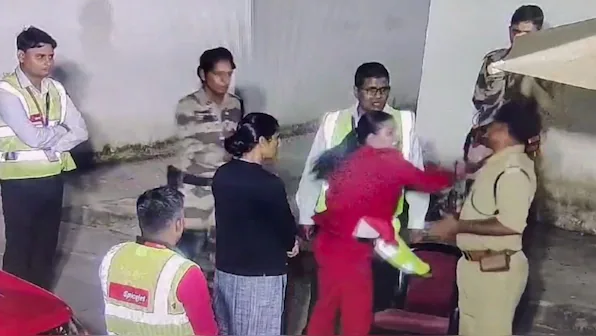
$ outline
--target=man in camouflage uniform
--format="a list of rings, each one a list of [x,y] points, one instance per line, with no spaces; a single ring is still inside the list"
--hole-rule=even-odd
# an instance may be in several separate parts
[[[178,103],[176,111],[176,118],[181,146],[181,161],[178,168],[188,174],[211,178],[217,169],[230,158],[223,148],[223,140],[234,132],[244,113],[242,100],[237,96],[228,92],[235,65],[231,52],[222,47],[205,51],[200,58],[200,64],[197,70],[202,86],[199,90],[182,98]],[[213,243],[215,222],[214,211],[214,200],[210,186],[197,186],[182,184],[181,190],[185,196],[185,202],[186,232],[183,244],[191,245],[190,257],[194,259],[200,258],[202,252],[214,253],[213,247],[207,247],[207,251],[203,251],[207,231]]]
[[[464,160],[465,164],[463,168],[467,173],[467,180],[463,182],[465,186],[458,187],[455,195],[451,194],[451,199],[455,198],[456,211],[460,208],[466,195],[474,179],[474,174],[491,154],[490,150],[480,143],[486,126],[492,122],[492,118],[498,109],[506,102],[521,96],[526,97],[531,97],[537,100],[541,114],[545,117],[552,117],[556,109],[553,99],[556,84],[551,82],[517,74],[500,71],[494,65],[506,58],[516,37],[541,30],[544,23],[544,14],[540,7],[533,5],[523,5],[516,10],[510,19],[509,34],[511,45],[507,48],[499,49],[489,52],[483,59],[474,90],[472,101],[476,111],[474,125],[468,134],[464,146]]]
[[[474,125],[467,137],[464,147],[464,158],[470,171],[474,171],[479,168],[486,157],[490,153],[477,143],[483,133],[484,126],[489,124],[499,107],[506,102],[520,96],[537,98],[542,114],[550,114],[554,106],[551,93],[551,83],[530,77],[501,71],[493,67],[495,63],[503,60],[512,48],[511,47],[495,50],[487,54],[483,59],[482,65],[477,79],[472,100],[476,110]],[[511,44],[516,37],[541,30],[544,22],[544,13],[537,5],[525,5],[518,8],[512,16],[509,31]]]

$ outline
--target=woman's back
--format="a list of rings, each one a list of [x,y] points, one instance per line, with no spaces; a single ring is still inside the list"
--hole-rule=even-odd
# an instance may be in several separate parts
[[[286,272],[287,251],[291,250],[295,241],[296,228],[293,216],[289,208],[283,183],[278,177],[266,171],[260,164],[234,159],[220,167],[215,174],[212,187],[215,200],[216,234],[216,268],[227,273],[249,276],[260,275],[280,275]]]

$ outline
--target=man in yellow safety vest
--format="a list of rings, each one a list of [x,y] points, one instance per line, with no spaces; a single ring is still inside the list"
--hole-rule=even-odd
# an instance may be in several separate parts
[[[62,212],[63,186],[62,172],[74,170],[76,165],[69,151],[87,139],[88,135],[85,122],[60,82],[48,77],[54,64],[54,50],[58,43],[46,32],[31,26],[19,34],[16,41],[19,66],[0,80],[0,187],[5,225],[6,245],[3,261],[3,270],[47,289],[51,288],[53,264]]]
[[[183,210],[184,204],[184,194],[172,187],[158,187],[142,194],[137,201],[137,212],[141,233],[136,242],[126,242],[112,247],[102,261],[99,272],[100,280],[104,298],[106,326],[108,334],[127,335],[217,335],[218,333],[206,280],[198,265],[175,252],[175,246],[180,239],[185,225]]]
[[[405,158],[419,168],[424,170],[422,151],[415,130],[415,115],[413,111],[395,109],[387,104],[390,91],[390,83],[389,72],[382,64],[375,62],[369,62],[359,66],[355,74],[354,95],[359,102],[347,109],[326,113],[316,134],[303,171],[296,196],[296,200],[299,212],[299,222],[303,228],[304,235],[308,238],[313,232],[314,224],[311,218],[314,214],[325,210],[325,192],[327,187],[325,181],[317,180],[311,172],[315,160],[326,150],[339,144],[349,132],[353,130],[361,115],[370,111],[381,110],[393,115],[397,125],[396,140],[396,145],[402,152]],[[421,239],[425,223],[425,219],[429,204],[429,194],[412,191],[405,191],[405,199],[408,204],[408,212],[407,217],[410,241],[415,243]],[[378,263],[375,268],[375,307],[380,309],[388,305],[391,298],[387,292],[391,292],[397,280],[396,270],[390,265],[385,263]],[[401,227],[398,217],[403,213],[404,197],[397,206],[395,221],[395,231],[398,235]]]

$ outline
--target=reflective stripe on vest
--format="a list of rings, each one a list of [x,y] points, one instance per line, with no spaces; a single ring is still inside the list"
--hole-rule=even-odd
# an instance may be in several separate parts
[[[42,150],[30,147],[21,141],[10,127],[0,120],[0,178],[5,180],[46,177],[56,175],[63,171],[68,171],[76,168],[74,161],[69,153],[47,153]],[[48,96],[50,100],[50,108],[48,112],[48,126],[54,126],[64,121],[66,113],[66,103],[67,97],[65,89],[59,82],[49,79]],[[37,107],[27,91],[21,87],[14,72],[0,80],[0,89],[16,96],[23,106],[28,118],[43,111],[37,111]],[[57,161],[51,162],[49,156],[56,156]],[[44,127],[40,123],[39,127]]]
[[[102,290],[104,294],[106,326],[109,333],[121,335],[127,334],[136,335],[192,335],[193,331],[183,306],[177,297],[177,288],[182,278],[188,269],[197,265],[168,249],[153,248],[129,242],[118,245],[109,250],[100,267],[100,275]],[[119,292],[120,296],[136,298],[135,303],[116,296]],[[121,288],[127,288],[129,294]],[[135,290],[144,294],[139,295]],[[142,273],[140,277],[135,276]],[[119,288],[117,292],[114,288]]]
[[[324,120],[323,129],[325,141],[325,148],[329,149],[333,147],[333,138],[335,127],[337,123],[341,111],[334,112],[328,113]],[[323,180],[321,193],[320,194],[316,206],[316,212],[322,212],[326,209],[325,200],[325,196],[327,191],[329,187],[327,181]]]
[[[42,150],[36,150],[32,149],[32,150],[15,151],[11,151],[10,154],[13,158],[9,160],[7,155],[2,155],[2,152],[0,152],[0,163],[4,162],[8,162],[10,163],[14,162],[33,161],[47,161],[47,154]],[[0,138],[12,137],[16,136],[14,132],[10,127],[6,126],[0,126]],[[58,125],[58,121],[50,121],[47,126],[54,126]],[[58,159],[60,163],[63,159],[57,154]]]
[[[414,121],[414,114],[410,111],[398,111],[386,105],[384,111],[393,115],[401,130],[398,141],[400,148],[403,154],[404,158],[409,159],[411,152],[411,134]],[[351,121],[352,113],[352,109],[347,109],[328,113],[323,122],[323,130],[326,148],[328,149],[340,143],[348,132],[338,137],[337,125],[342,121],[340,117],[345,118],[349,117]],[[325,196],[329,186],[327,182],[323,180],[322,189],[318,198],[315,211],[319,213],[326,211]],[[402,195],[397,205],[395,217],[399,216],[403,211],[404,196]],[[394,222],[394,226],[397,235],[399,230],[400,224],[397,218]],[[352,126],[350,122],[350,131]]]
[[[397,244],[395,245],[386,243],[381,239],[377,239],[375,242],[375,252],[394,267],[407,274],[425,275],[431,270],[430,265],[422,260],[412,252],[409,246],[400,238],[402,237],[396,236]]]

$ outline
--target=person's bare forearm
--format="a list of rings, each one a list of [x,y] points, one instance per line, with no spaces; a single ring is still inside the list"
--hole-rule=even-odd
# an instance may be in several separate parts
[[[465,233],[488,236],[502,236],[515,235],[519,234],[519,233],[505,226],[499,222],[497,218],[491,218],[483,220],[459,220],[457,233]]]

